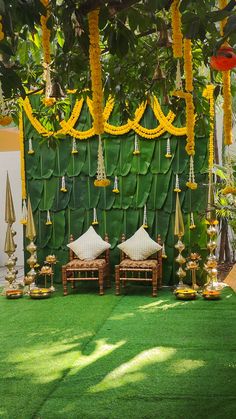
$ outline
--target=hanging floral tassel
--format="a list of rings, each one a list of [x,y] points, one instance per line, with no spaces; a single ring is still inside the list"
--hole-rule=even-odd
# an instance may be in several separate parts
[[[65,193],[66,191],[67,193],[67,190],[65,182],[65,176],[62,176],[61,182],[61,186],[60,191]]]
[[[134,148],[133,155],[139,155],[140,153],[138,139],[137,135],[135,133],[135,137]]]
[[[167,259],[167,255],[165,249],[165,245],[163,241],[162,246],[162,257],[163,259]]]
[[[181,74],[180,61],[178,58],[177,63],[176,75],[175,88],[177,90],[183,90],[182,83]]]
[[[50,212],[51,211],[47,210],[47,216],[46,223],[44,224],[48,225],[52,225],[51,216],[50,217]]]
[[[32,144],[32,140],[30,137],[29,141],[29,145],[28,154],[30,155],[34,154],[33,145]]]
[[[76,140],[74,137],[72,140],[72,149],[71,154],[77,154],[78,152],[76,141]]]
[[[196,228],[196,226],[194,222],[194,216],[192,211],[190,214],[190,224],[189,229],[192,230]]]
[[[27,200],[23,199],[22,204],[22,216],[20,222],[21,224],[26,225],[27,223],[27,206],[26,201]]]
[[[197,183],[195,181],[194,164],[193,156],[191,154],[190,159],[189,174],[189,178],[187,183],[186,181],[186,186],[191,189],[193,190],[197,189]]]
[[[112,191],[113,192],[117,194],[120,192],[118,186],[118,180],[117,176],[115,176],[114,183],[114,185]]]
[[[93,208],[93,218],[92,225],[97,225],[98,223],[97,215],[96,208]]]
[[[181,192],[181,190],[179,184],[179,176],[177,173],[176,176],[175,185],[174,192]]]
[[[144,209],[143,218],[143,222],[142,227],[144,228],[148,228],[147,217],[147,209],[145,204]]]
[[[171,5],[171,16],[172,36],[173,43],[172,45],[174,58],[178,58],[182,57],[182,41],[183,35],[182,37],[181,18],[181,14],[179,8],[180,0],[173,0],[173,1]]]
[[[102,187],[110,185],[110,181],[111,180],[107,179],[106,174],[104,161],[102,145],[102,140],[100,135],[99,134],[98,153],[98,159],[97,174],[97,178],[94,182],[94,185],[100,187]]]
[[[165,156],[166,158],[170,158],[172,157],[170,143],[170,138],[167,139],[166,152]]]

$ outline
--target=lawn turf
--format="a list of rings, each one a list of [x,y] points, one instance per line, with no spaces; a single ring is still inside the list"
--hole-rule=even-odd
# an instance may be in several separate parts
[[[236,295],[230,288],[224,289],[222,299],[218,301],[205,301],[200,297],[195,301],[184,302],[176,300],[169,290],[161,290],[156,298],[150,297],[150,287],[129,286],[126,295],[115,297],[112,290],[102,297],[98,296],[94,287],[87,284],[80,287],[80,292],[63,297],[60,289],[51,299],[35,301],[25,297],[19,300],[11,301],[1,297],[0,302],[0,398],[0,417],[12,419],[88,418],[152,418],[169,419],[233,418],[236,410],[236,355],[235,351],[236,331]]]

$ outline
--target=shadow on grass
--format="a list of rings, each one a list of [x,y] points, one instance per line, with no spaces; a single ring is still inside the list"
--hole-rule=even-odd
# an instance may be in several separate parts
[[[79,293],[62,297],[60,293],[48,301],[33,301],[26,299],[15,302],[4,300],[1,309],[1,335],[3,339],[1,349],[1,391],[3,391],[1,417],[18,418],[134,418],[172,418],[231,417],[235,406],[234,390],[235,386],[235,297],[226,298],[231,294],[227,291],[223,300],[213,304],[201,300],[187,303],[176,301],[169,291],[160,291],[157,299],[150,298],[150,288],[137,287],[133,286],[127,289],[126,297],[115,297],[110,290],[103,298],[91,293],[91,287],[79,287]]]

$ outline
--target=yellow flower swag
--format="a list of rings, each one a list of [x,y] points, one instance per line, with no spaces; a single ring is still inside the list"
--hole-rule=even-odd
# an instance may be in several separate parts
[[[185,90],[188,92],[192,92],[193,90],[193,79],[192,60],[192,44],[191,39],[184,38],[184,63],[185,83]]]
[[[50,13],[47,9],[46,15],[41,15],[40,21],[42,29],[42,43],[44,58],[44,63],[46,64],[50,64],[51,60],[50,49],[50,38],[51,32],[48,28],[47,26],[47,22],[49,18],[50,14]],[[47,8],[48,8],[49,2],[49,0],[40,0],[44,7]]]
[[[0,14],[0,41],[2,41],[3,40],[5,35],[4,34],[2,22],[2,17]]]
[[[195,142],[194,131],[195,121],[194,108],[193,97],[191,93],[187,92],[180,91],[176,91],[172,94],[180,98],[184,98],[186,103],[186,121],[187,139],[187,143],[185,149],[188,155],[193,156],[195,153]]]
[[[155,116],[159,122],[159,124],[156,128],[150,129],[141,126],[139,123],[145,111],[147,105],[147,101],[140,104],[136,110],[133,121],[129,119],[126,124],[119,126],[112,125],[107,122],[114,108],[114,98],[109,97],[103,112],[103,118],[105,122],[105,132],[114,135],[123,135],[127,133],[131,130],[133,130],[143,138],[152,139],[158,138],[160,136],[166,131],[175,136],[182,136],[186,135],[186,127],[177,128],[172,123],[175,118],[175,114],[170,110],[166,117],[162,111],[157,98],[154,95],[151,105]],[[50,130],[43,126],[34,114],[29,98],[27,96],[25,99],[21,98],[20,102],[29,120],[38,133],[46,137],[61,135],[69,135],[77,139],[83,140],[91,137],[95,135],[94,125],[90,129],[83,131],[76,130],[74,127],[80,115],[83,104],[83,99],[77,100],[72,111],[70,118],[67,121],[63,120],[59,122],[62,128],[56,131]],[[87,98],[86,102],[92,117],[94,116],[92,102],[91,98]]]
[[[223,100],[224,98],[223,106],[223,110],[224,114],[223,116],[224,136],[224,141],[225,145],[230,145],[233,143],[232,132],[232,108],[231,87],[231,73],[229,69],[228,71],[224,71],[222,72],[223,84]]]

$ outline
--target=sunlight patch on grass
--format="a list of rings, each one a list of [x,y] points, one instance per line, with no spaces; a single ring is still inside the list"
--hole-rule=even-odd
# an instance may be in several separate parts
[[[126,319],[134,316],[134,313],[125,313],[121,314],[118,314],[110,317],[110,320],[124,320]]]
[[[139,307],[140,312],[141,311],[150,312],[161,311],[165,311],[169,309],[172,309],[176,307],[184,304],[184,302],[176,301],[177,302],[166,303],[166,301],[164,300],[159,300],[159,301],[142,306]]]
[[[120,341],[115,344],[108,344],[105,339],[101,339],[96,341],[96,346],[94,350],[90,355],[86,355],[80,354],[79,358],[74,365],[75,369],[76,368],[71,375],[77,374],[78,371],[82,369],[95,362],[103,357],[108,355],[118,348],[124,345],[127,342],[124,340]]]
[[[139,354],[129,361],[121,365],[117,368],[108,374],[106,376],[99,384],[90,388],[89,392],[94,393],[114,388],[120,387],[126,384],[131,383],[135,381],[144,379],[146,377],[146,373],[142,372],[141,370],[146,367],[155,363],[164,362],[174,355],[177,349],[172,348],[160,347],[156,347],[144,351]]]
[[[168,367],[170,373],[176,374],[180,374],[187,373],[191,371],[205,366],[206,364],[206,362],[202,360],[182,359],[184,360],[181,360],[171,364],[172,365]]]

